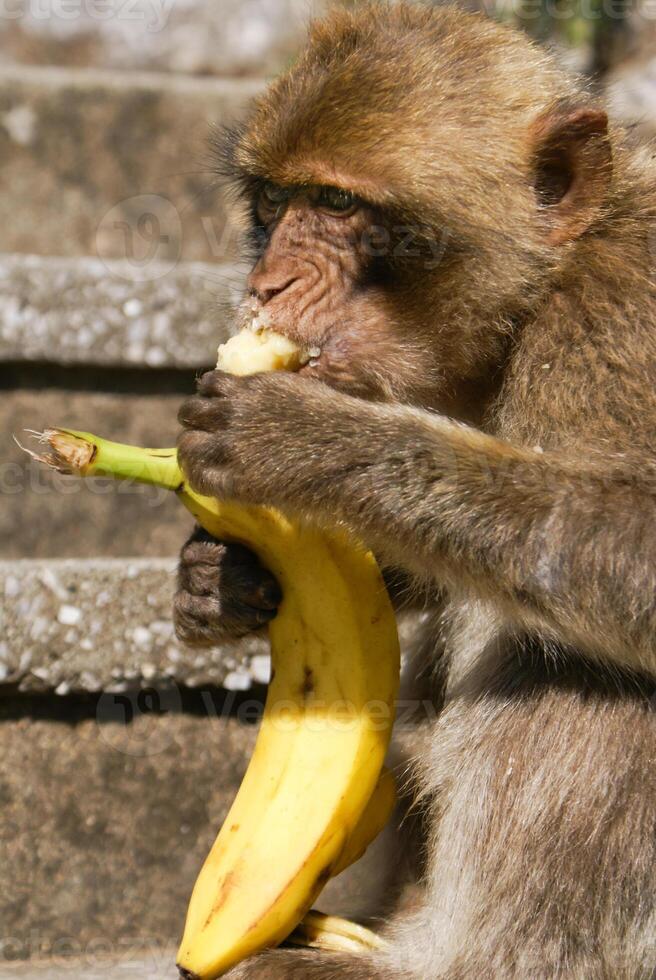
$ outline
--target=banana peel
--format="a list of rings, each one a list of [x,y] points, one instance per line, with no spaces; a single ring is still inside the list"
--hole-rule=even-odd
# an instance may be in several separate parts
[[[273,673],[255,749],[237,796],[194,886],[178,956],[181,976],[213,980],[253,953],[285,941],[326,949],[376,948],[382,940],[364,927],[309,911],[327,880],[358,859],[389,818],[395,799],[394,777],[382,768],[392,729],[399,676],[399,646],[394,614],[375,557],[342,531],[328,532],[300,524],[271,508],[220,501],[196,493],[185,480],[174,449],[145,449],[117,444],[76,430],[50,429],[41,435],[50,450],[37,457],[64,472],[135,480],[171,489],[209,534],[248,545],[279,580],[284,597],[278,614],[269,627]]]

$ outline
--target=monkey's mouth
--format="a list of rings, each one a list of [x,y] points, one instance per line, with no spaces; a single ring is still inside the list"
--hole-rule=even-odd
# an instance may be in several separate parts
[[[269,333],[278,335],[299,348],[299,370],[316,368],[319,364],[322,351],[321,345],[313,341],[305,341],[278,323],[269,311],[263,308],[257,300],[252,300],[242,306],[242,329],[247,329],[257,334]]]

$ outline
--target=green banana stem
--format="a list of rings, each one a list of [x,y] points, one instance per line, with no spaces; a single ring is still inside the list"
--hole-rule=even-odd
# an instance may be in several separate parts
[[[131,480],[156,486],[173,491],[199,524],[215,535],[220,531],[221,537],[246,544],[258,554],[261,560],[266,561],[266,553],[262,552],[258,540],[253,540],[254,520],[267,524],[272,520],[267,508],[251,506],[231,500],[218,501],[193,492],[179,466],[176,448],[146,449],[103,439],[87,432],[54,428],[39,434],[40,441],[48,445],[50,450],[42,454],[31,453],[36,459],[53,467],[61,472],[82,477],[102,476],[122,480]],[[260,530],[266,538],[266,530]]]
[[[65,429],[47,429],[41,435],[41,440],[49,445],[51,451],[37,458],[63,472],[85,477],[101,476],[124,480],[131,480],[175,491],[181,490],[184,486],[184,477],[178,463],[176,449],[144,449],[103,439],[89,433]]]

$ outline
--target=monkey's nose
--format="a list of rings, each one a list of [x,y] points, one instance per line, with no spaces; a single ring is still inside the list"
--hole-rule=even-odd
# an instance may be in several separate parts
[[[261,274],[253,273],[249,279],[248,283],[250,295],[264,305],[272,299],[286,290],[296,282],[299,277],[295,275],[291,275],[282,277],[276,277],[269,274]]]

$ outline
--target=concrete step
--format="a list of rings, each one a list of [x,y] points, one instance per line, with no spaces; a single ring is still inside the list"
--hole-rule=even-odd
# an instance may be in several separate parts
[[[49,959],[40,959],[24,962],[13,962],[7,966],[0,963],[0,978],[15,980],[179,980],[179,972],[174,968],[176,949],[161,950],[157,949],[145,956],[135,955],[129,948],[122,954],[106,953],[102,951],[81,957],[56,956]]]
[[[0,750],[4,759],[0,786],[3,802],[3,819],[0,834],[0,963],[35,957],[92,954],[96,944],[101,955],[123,948],[135,953],[174,943],[180,934],[187,899],[196,874],[238,787],[255,738],[255,729],[232,718],[175,713],[164,708],[161,713],[137,714],[126,724],[126,716],[106,719],[91,705],[64,698],[58,710],[47,701],[0,699]]]
[[[11,976],[17,962],[35,959],[41,976],[87,978],[103,975],[125,976],[118,967],[128,963],[128,977],[137,976],[138,961],[145,961],[148,977],[175,977],[171,947],[180,937],[191,887],[241,781],[255,739],[256,727],[219,711],[209,695],[201,711],[178,711],[165,700],[154,710],[128,713],[118,694],[111,713],[106,699],[0,698],[0,733],[2,822],[0,828],[0,964]],[[364,860],[329,885],[320,902],[320,908],[355,916],[380,911],[398,855],[392,829],[370,849]],[[66,972],[65,956],[78,957],[76,962]]]
[[[22,692],[55,692],[62,696],[74,691],[119,693],[142,687],[164,686],[173,705],[180,702],[178,687],[222,686],[234,690],[248,690],[253,683],[267,683],[269,670],[268,645],[265,640],[247,639],[237,646],[204,650],[185,647],[176,641],[171,621],[175,571],[175,559],[89,559],[78,560],[24,561],[0,561],[0,682],[8,693],[16,687]]]
[[[0,425],[3,431],[0,488],[3,492],[3,507],[0,511],[0,556],[13,557],[108,555],[176,555],[192,523],[182,508],[168,495],[151,488],[103,481],[85,483],[55,474],[30,461],[12,440],[12,433],[22,440],[22,430],[57,425],[81,428],[138,445],[171,446],[179,432],[175,415],[184,396],[193,392],[195,375],[215,364],[217,344],[226,338],[243,282],[237,266],[183,263],[173,268],[158,266],[160,274],[147,281],[135,282],[126,263],[89,258],[63,258],[0,254],[0,384],[5,390],[0,401]]]
[[[12,190],[0,198],[0,252],[23,252],[47,255],[87,255],[125,259],[147,267],[154,260],[173,265],[179,260],[220,262],[235,254],[238,237],[236,213],[219,191],[206,139],[212,128],[240,114],[246,102],[263,87],[260,80],[196,78],[163,74],[20,66],[0,69],[0,157],[3,163],[3,183]]]
[[[79,957],[54,957],[50,959],[0,965],[0,977],[14,980],[179,980],[179,975],[174,966],[175,960],[175,950],[171,949],[163,952],[158,949],[146,957],[134,956],[129,950],[126,954],[110,955],[104,954]]]
[[[0,47],[3,59],[35,64],[53,63],[62,65],[128,69],[152,69],[223,75],[261,75],[278,69],[297,48],[310,9],[303,0],[223,0],[218,5],[204,0],[187,0],[183,3],[147,0],[132,0],[127,8],[124,0],[105,0],[101,13],[92,3],[71,3],[64,9],[60,4],[44,0],[37,6],[26,2],[12,5],[0,20]],[[316,1],[311,5],[315,14],[319,6]]]
[[[78,364],[119,367],[197,369],[214,365],[217,345],[226,339],[235,306],[242,297],[243,270],[234,263],[217,264],[181,263],[172,267],[160,262],[152,263],[145,281],[128,262],[93,258],[67,258],[0,254],[0,361],[40,361],[65,365]]]
[[[0,568],[0,695],[14,691],[66,694],[77,692],[133,693],[141,688],[162,687],[173,707],[181,705],[180,687],[222,686],[229,691],[246,691],[268,682],[270,670],[267,640],[251,637],[234,645],[205,650],[185,647],[175,639],[171,622],[172,597],[175,579],[175,559],[91,559],[1,561]],[[419,620],[409,617],[401,625],[401,637],[405,648],[412,642]]]

